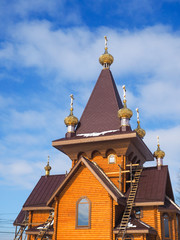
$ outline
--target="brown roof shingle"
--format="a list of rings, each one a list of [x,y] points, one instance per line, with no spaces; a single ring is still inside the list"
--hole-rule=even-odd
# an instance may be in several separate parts
[[[169,166],[162,166],[161,170],[158,170],[157,167],[151,167],[143,168],[143,170],[139,181],[138,188],[135,200],[135,203],[148,202],[164,202],[165,200],[165,196],[167,195],[172,199],[174,200],[171,184],[169,176],[168,167]],[[127,197],[129,193],[129,189],[126,194]]]
[[[139,234],[142,230],[142,232],[146,231],[146,233],[152,233],[156,234],[157,233],[155,229],[149,225],[139,219],[134,218],[130,218],[127,228],[127,233],[131,232],[131,233],[135,232],[134,233],[138,232]],[[118,233],[118,232],[120,225],[120,223],[118,226],[114,228],[114,233]]]
[[[54,175],[46,176],[42,176],[35,187],[31,193],[23,206],[23,208],[30,207],[45,207],[48,201],[52,195],[57,189],[62,182],[63,182],[65,178],[65,174],[60,174],[62,175]]]
[[[117,115],[119,109],[123,107],[122,104],[118,91],[111,72],[109,69],[103,69],[101,72],[97,82],[89,99],[87,104],[81,117],[80,122],[77,128],[76,134],[80,134],[97,132],[101,132],[111,130],[116,130],[120,128],[120,121]]]
[[[22,225],[24,225],[25,218],[28,216],[28,212],[26,211],[21,210],[14,222],[13,225],[17,226]]]

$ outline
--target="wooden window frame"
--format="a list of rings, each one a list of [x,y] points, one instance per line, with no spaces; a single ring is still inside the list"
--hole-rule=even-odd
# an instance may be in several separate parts
[[[177,234],[178,238],[176,239],[180,240],[180,214],[176,214],[176,222],[177,230]]]
[[[87,198],[89,197],[83,196],[81,198],[80,197],[76,203],[76,216],[75,225],[75,229],[90,229],[91,227],[91,201]],[[79,226],[78,223],[78,209],[79,203],[80,203],[82,199],[86,199],[89,205],[89,211],[88,215],[89,213],[88,221],[88,225],[84,225],[83,227],[83,225]]]
[[[139,219],[143,218],[143,208],[141,207],[134,207],[133,211],[134,209],[134,214],[137,219]],[[141,214],[136,214],[136,210],[139,209],[140,213]]]
[[[171,240],[172,238],[172,221],[168,213],[163,213],[161,218],[162,228],[162,239],[165,240]],[[165,237],[165,232],[164,221],[166,215],[168,217],[165,219],[168,219],[169,235],[169,237],[167,237],[169,238]]]

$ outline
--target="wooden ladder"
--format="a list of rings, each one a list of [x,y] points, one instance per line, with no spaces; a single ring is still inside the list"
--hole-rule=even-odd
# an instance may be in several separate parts
[[[51,211],[48,217],[48,218],[44,224],[38,235],[36,236],[35,240],[40,239],[42,240],[45,236],[48,230],[51,226],[54,219],[54,211]]]
[[[130,217],[131,213],[135,198],[138,186],[139,181],[142,171],[143,168],[139,166],[136,171],[134,177],[132,184],[132,185],[127,202],[125,210],[123,214],[123,216],[120,225],[119,231],[117,235],[117,239],[121,234],[123,240],[123,238],[124,238],[128,224]]]

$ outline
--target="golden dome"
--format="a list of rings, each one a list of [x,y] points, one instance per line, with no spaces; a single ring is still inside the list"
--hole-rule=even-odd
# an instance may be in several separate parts
[[[124,106],[124,107],[118,110],[118,117],[121,118],[126,118],[130,119],[132,117],[133,113],[130,109],[128,109],[126,104],[126,100],[123,100]]]
[[[68,126],[74,126],[78,124],[78,118],[73,115],[73,102],[74,98],[72,94],[70,95],[71,99],[71,102],[70,107],[71,105],[70,111],[70,115],[65,118],[64,121],[65,125]]]
[[[118,116],[119,118],[123,118],[130,119],[132,117],[133,113],[130,109],[127,108],[127,106],[126,101],[127,103],[126,96],[126,90],[125,85],[122,86],[123,90],[123,94],[124,100],[123,98],[124,107],[118,110]]]
[[[48,160],[47,164],[44,168],[46,172],[46,176],[48,176],[50,174],[51,166],[49,164],[49,157],[48,155]]]
[[[158,136],[157,138],[158,140],[157,149],[154,153],[153,155],[156,159],[160,158],[163,159],[165,155],[165,152],[160,149],[159,138]]]
[[[109,66],[113,63],[114,59],[113,56],[106,51],[108,50],[105,50],[104,54],[103,54],[99,57],[99,61],[102,66],[106,65],[105,64],[106,62]]]
[[[145,136],[146,132],[145,130],[140,127],[139,113],[139,109],[137,108],[136,107],[137,117],[137,123],[138,125],[136,129],[135,130],[141,139],[142,138]]]
[[[158,146],[157,150],[153,153],[155,154],[153,154],[155,158],[164,158],[165,154],[165,152],[161,150],[160,151],[160,146]]]
[[[108,50],[107,45],[107,38],[105,35],[104,39],[105,37],[105,50],[104,54],[103,54],[99,57],[99,61],[102,66],[104,66],[104,68],[109,68],[109,66],[113,63],[114,59],[112,55],[108,53],[107,48]]]
[[[142,138],[145,136],[146,132],[145,130],[140,127],[140,122],[138,122],[138,125],[136,129],[135,130],[141,139]]]
[[[70,113],[71,114],[64,119],[64,124],[65,122],[66,126],[74,126],[78,124],[78,118],[74,116],[74,115]]]

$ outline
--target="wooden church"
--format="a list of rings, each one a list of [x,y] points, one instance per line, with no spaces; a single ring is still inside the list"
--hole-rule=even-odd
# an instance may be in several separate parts
[[[71,104],[70,115],[64,121],[67,127],[66,136],[52,142],[53,147],[67,155],[72,162],[72,167],[69,173],[58,175],[50,175],[49,161],[45,168],[46,174],[42,176],[24,204],[21,211],[14,222],[16,230],[14,239],[20,239],[35,240],[42,239],[65,240],[116,240],[120,239],[131,240],[180,240],[180,208],[175,202],[168,167],[162,164],[165,153],[160,149],[159,140],[156,150],[153,155],[142,139],[146,132],[140,127],[139,112],[137,108],[137,126],[136,130],[131,130],[130,120],[133,112],[127,107],[126,92],[125,86],[123,86],[123,100],[122,102],[109,66],[113,63],[113,56],[108,53],[107,40],[105,36],[105,52],[100,56],[99,61],[103,68],[81,117],[79,121],[73,114],[73,98],[71,94]],[[155,157],[157,163],[155,167],[142,167],[145,162],[154,160]]]

